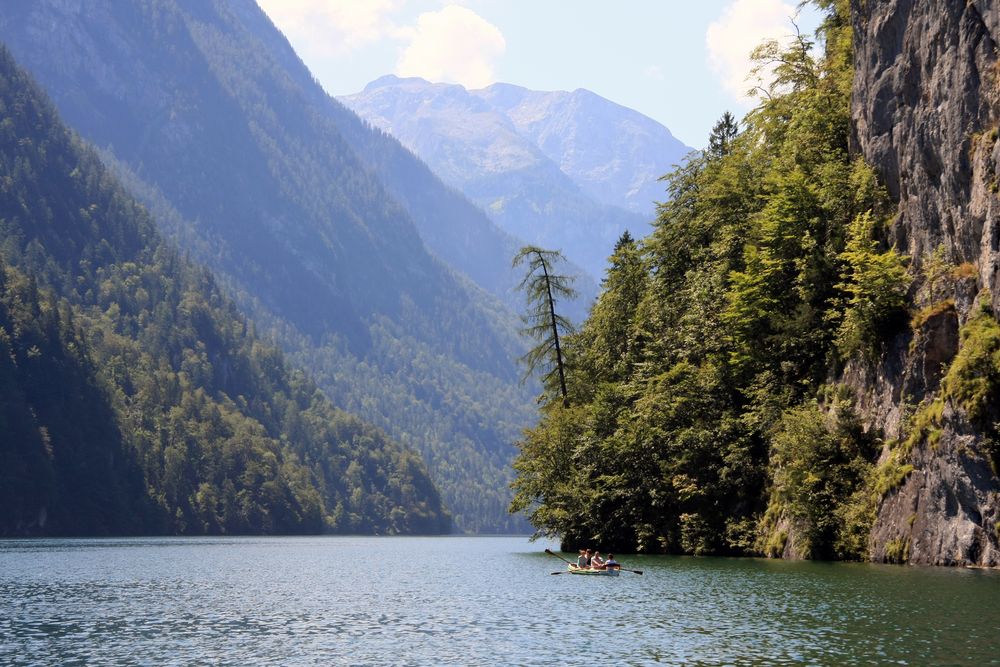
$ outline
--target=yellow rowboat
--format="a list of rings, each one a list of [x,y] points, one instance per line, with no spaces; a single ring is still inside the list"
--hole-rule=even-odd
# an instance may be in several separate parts
[[[568,572],[571,574],[591,576],[619,576],[621,570],[617,569],[596,570],[588,568],[581,568],[574,564],[568,564]]]

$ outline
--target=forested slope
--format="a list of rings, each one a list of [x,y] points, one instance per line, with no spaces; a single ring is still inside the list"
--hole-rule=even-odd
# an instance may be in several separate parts
[[[183,0],[87,3],[86,7],[47,0],[32,2],[17,0],[0,7],[0,34],[50,94],[68,123],[94,144],[151,208],[169,236],[186,252],[208,265],[265,337],[276,342],[313,377],[334,403],[382,427],[405,445],[419,449],[462,530],[509,531],[519,522],[505,514],[514,438],[530,417],[531,390],[518,386],[516,320],[497,300],[457,275],[427,251],[410,215],[345,139],[338,126],[339,105],[324,94],[258,7],[249,0]]]
[[[836,381],[847,360],[878,359],[893,336],[908,328],[906,259],[889,242],[890,200],[870,166],[851,155],[852,32],[847,2],[818,2],[829,15],[821,29],[822,55],[814,59],[811,41],[803,36],[786,45],[766,44],[757,52],[761,63],[777,63],[776,82],[740,126],[728,115],[715,126],[706,151],[669,176],[670,201],[662,207],[652,235],[642,244],[622,238],[611,257],[601,296],[582,330],[567,342],[571,404],[551,399],[543,408],[541,423],[521,442],[515,508],[526,510],[540,531],[561,536],[567,545],[598,544],[605,548],[696,554],[756,553],[803,557],[865,558],[876,505],[906,472],[892,461],[879,464],[881,432],[864,428],[849,390]]]
[[[997,165],[1000,161],[997,70],[1000,21],[993,1],[911,3],[816,0],[826,19],[821,31],[823,57],[814,58],[809,39],[759,48],[758,63],[776,65],[776,82],[739,127],[727,116],[714,128],[707,152],[670,176],[671,202],[663,207],[653,235],[642,245],[623,238],[611,258],[602,294],[583,330],[566,344],[571,369],[571,405],[549,399],[538,426],[521,442],[515,508],[526,510],[539,530],[576,544],[665,552],[763,554],[788,558],[836,558],[951,565],[1000,566],[1000,356]]]
[[[52,535],[353,532],[374,533],[438,533],[450,530],[450,520],[419,456],[387,439],[381,432],[336,409],[301,372],[292,370],[278,351],[262,342],[205,270],[194,265],[161,239],[149,214],[131,198],[93,152],[63,128],[52,106],[0,47],[0,507],[0,535]]]

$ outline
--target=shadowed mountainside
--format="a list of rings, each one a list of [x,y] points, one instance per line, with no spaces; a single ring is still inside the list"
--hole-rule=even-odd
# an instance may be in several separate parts
[[[302,373],[291,369],[277,350],[262,343],[209,275],[162,240],[147,212],[130,197],[93,152],[63,127],[47,99],[0,46],[0,506],[0,535],[231,534],[258,533],[447,533],[452,525],[418,455],[387,439],[382,432],[334,408]]]
[[[294,360],[313,375],[335,404],[368,419],[423,455],[460,529],[507,532],[524,525],[506,514],[513,439],[530,418],[530,392],[518,385],[516,319],[494,298],[448,268],[426,250],[412,217],[351,147],[338,125],[344,109],[325,95],[266,16],[250,0],[70,3],[48,1],[7,3],[0,11],[0,37],[49,92],[66,121],[92,142],[153,211],[165,231],[186,252],[208,265],[264,335],[282,346]]]

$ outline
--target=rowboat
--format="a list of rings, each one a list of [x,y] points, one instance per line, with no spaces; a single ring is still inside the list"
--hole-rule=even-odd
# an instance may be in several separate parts
[[[577,564],[570,561],[558,554],[547,548],[546,548],[545,553],[560,559],[568,565],[567,570],[554,572],[550,574],[557,575],[567,573],[581,575],[610,576],[619,576],[621,570],[640,575],[644,574],[642,570],[623,568],[615,561],[615,565],[613,569],[599,570],[578,567]]]
[[[571,574],[593,576],[619,576],[621,570],[615,569],[599,570],[595,570],[587,568],[581,568],[574,564],[568,564],[568,572]]]

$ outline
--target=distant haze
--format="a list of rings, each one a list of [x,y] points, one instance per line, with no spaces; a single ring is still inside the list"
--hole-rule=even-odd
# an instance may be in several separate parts
[[[619,235],[627,228],[635,236],[645,236],[655,215],[656,202],[666,199],[662,178],[692,150],[674,137],[668,129],[654,120],[586,90],[546,92],[500,83],[474,91],[455,84],[432,83],[420,78],[399,78],[389,74],[369,84],[363,91],[340,99],[365,119],[393,135],[424,160],[442,178],[484,208],[508,232],[535,243],[562,250],[596,277],[602,275],[605,261]]]
[[[640,111],[666,125],[687,144],[702,148],[714,123],[727,108],[740,116],[755,103],[744,96],[749,87],[750,51],[765,38],[786,39],[794,33],[793,16],[804,34],[811,34],[818,22],[818,12],[812,6],[800,7],[796,0],[703,0],[699,2],[626,2],[610,7],[600,0],[575,0],[571,3],[515,0],[257,0],[329,93],[336,95],[350,94],[384,73],[461,84],[469,88],[481,88],[498,81],[508,81],[536,90],[574,90],[581,87]]]

